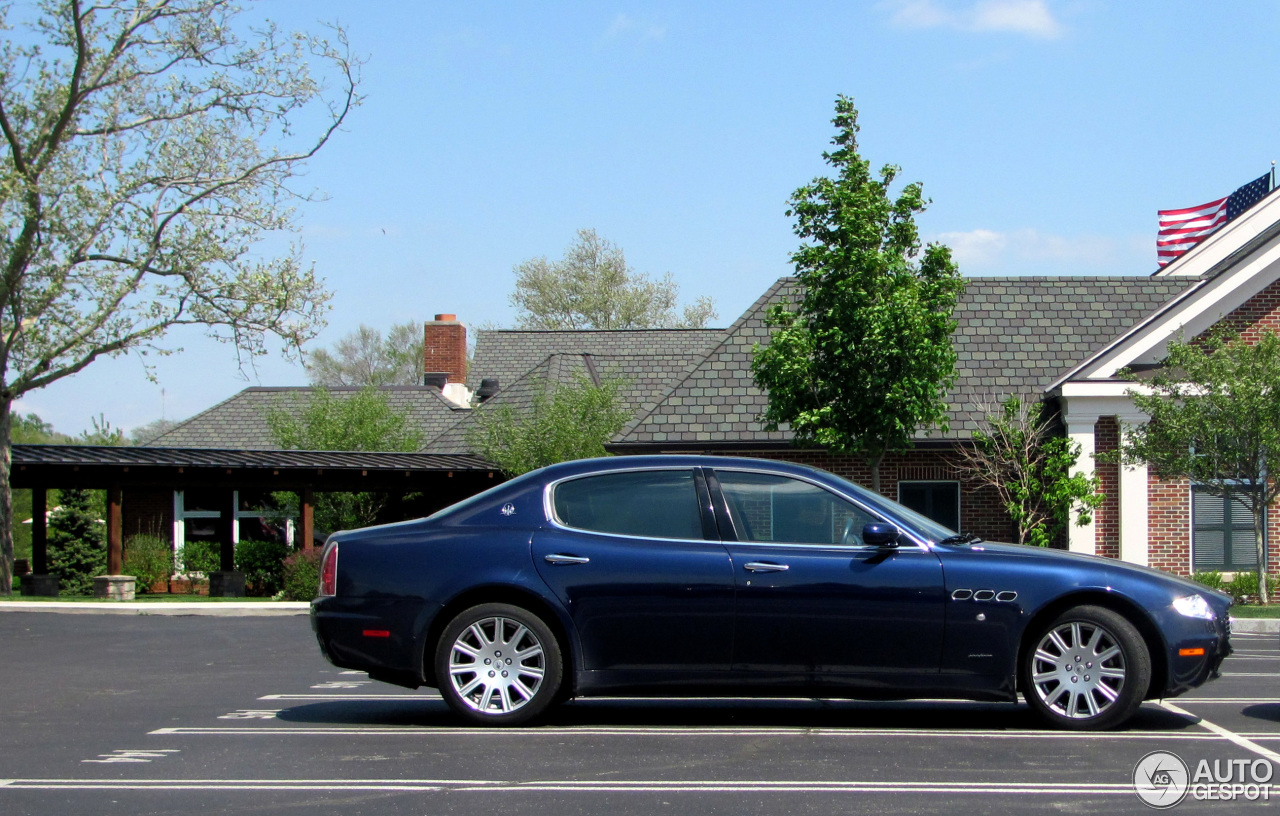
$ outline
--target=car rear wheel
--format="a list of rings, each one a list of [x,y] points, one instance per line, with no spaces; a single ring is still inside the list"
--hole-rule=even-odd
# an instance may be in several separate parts
[[[1023,694],[1029,705],[1053,726],[1075,730],[1096,730],[1114,727],[1129,719],[1140,705],[1149,685],[1151,674],[1150,654],[1142,637],[1130,621],[1112,610],[1095,606],[1079,606],[1065,611],[1034,635],[1021,666]]]
[[[552,631],[537,615],[517,606],[493,603],[475,606],[461,612],[444,629],[435,653],[435,671],[442,697],[455,713],[476,725],[514,725],[526,722],[543,712],[555,699],[562,682],[562,661],[560,648]]]

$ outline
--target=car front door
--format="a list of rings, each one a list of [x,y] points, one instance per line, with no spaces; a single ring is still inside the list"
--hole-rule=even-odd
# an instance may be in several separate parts
[[[864,524],[881,520],[862,507],[817,484],[789,476],[741,470],[716,469],[709,479],[727,548],[732,559],[737,592],[733,666],[738,670],[789,676],[797,680],[872,673],[937,673],[943,637],[944,582],[937,555],[904,539],[898,547],[867,546],[860,540]]]
[[[551,523],[534,535],[532,546],[536,570],[569,611],[580,638],[584,668],[589,671],[728,671],[732,646],[734,580],[728,553],[717,538],[702,473],[693,468],[667,468],[603,473],[564,481],[551,486]]]

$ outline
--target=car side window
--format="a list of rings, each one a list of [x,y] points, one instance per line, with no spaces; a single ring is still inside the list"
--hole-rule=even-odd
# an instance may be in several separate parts
[[[837,546],[862,546],[861,532],[865,524],[879,520],[857,506],[814,484],[779,475],[734,471],[717,470],[716,475],[728,507],[739,541],[797,543]]]
[[[594,532],[640,537],[693,540],[704,538],[693,470],[683,469],[609,473],[562,482],[554,488],[553,505],[558,522],[568,527]]]

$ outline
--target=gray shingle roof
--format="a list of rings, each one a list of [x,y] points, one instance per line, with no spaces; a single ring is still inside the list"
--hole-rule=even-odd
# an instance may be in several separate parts
[[[309,387],[251,387],[183,422],[147,443],[148,447],[210,448],[220,449],[267,450],[278,448],[272,438],[267,421],[268,412],[274,408],[299,409],[311,391]],[[377,389],[385,394],[392,409],[405,413],[424,441],[433,438],[455,423],[459,414],[466,412],[443,398],[438,388],[423,386],[384,386]],[[362,390],[354,387],[334,387],[329,389],[335,397],[345,397]]]
[[[1199,281],[1191,278],[1115,277],[1008,277],[968,279],[954,314],[956,320],[957,382],[949,394],[951,437],[969,437],[981,416],[977,406],[1013,394],[1037,398],[1049,384],[1173,297]],[[768,345],[769,331],[763,320],[769,306],[785,298],[795,299],[798,287],[793,278],[782,278],[745,312],[703,362],[652,410],[638,416],[613,441],[620,447],[709,443],[734,444],[780,443],[791,439],[790,431],[764,432],[760,419],[768,397],[755,385],[751,365],[753,344]]]
[[[680,354],[667,349],[664,353],[603,355],[574,353],[556,353],[548,355],[521,376],[503,387],[500,392],[476,410],[481,411],[507,404],[519,414],[530,410],[536,396],[554,385],[571,384],[580,378],[593,379],[620,381],[619,400],[622,408],[633,416],[648,411],[699,364],[706,354],[706,347]],[[435,453],[468,453],[471,449],[466,440],[467,433],[476,424],[473,416],[464,416],[452,427],[427,445],[425,449]]]
[[[503,388],[520,378],[552,354],[588,354],[600,356],[641,356],[658,360],[671,359],[686,360],[691,356],[704,356],[707,350],[724,336],[725,328],[713,329],[573,330],[542,331],[528,330],[481,330],[477,332],[475,356],[468,375],[468,387],[475,391],[483,378],[497,378]]]

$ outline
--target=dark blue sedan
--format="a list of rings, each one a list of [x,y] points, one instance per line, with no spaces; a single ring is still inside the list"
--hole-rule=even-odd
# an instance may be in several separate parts
[[[457,714],[476,725],[525,723],[558,700],[588,695],[769,695],[895,699],[931,696],[1014,702],[1018,692],[1051,724],[1070,729],[1112,728],[1128,719],[1145,699],[1177,696],[1212,679],[1229,653],[1229,597],[1175,576],[1113,560],[1023,546],[990,543],[956,532],[829,473],[789,463],[716,457],[654,456],[575,461],[537,470],[420,520],[334,534],[323,551],[321,597],[312,603],[312,623],[324,655],[338,667],[367,671],[372,678],[412,688],[433,685]]]

